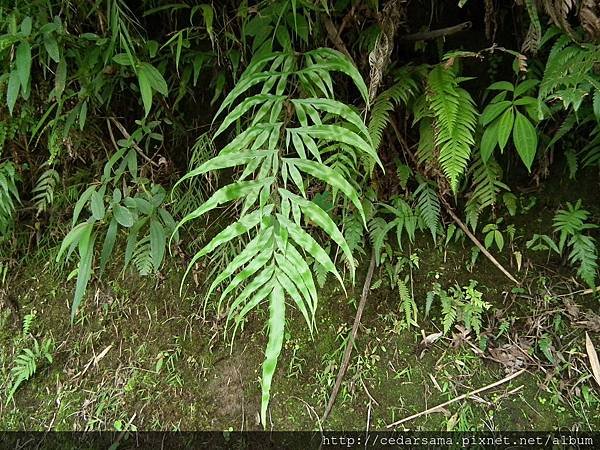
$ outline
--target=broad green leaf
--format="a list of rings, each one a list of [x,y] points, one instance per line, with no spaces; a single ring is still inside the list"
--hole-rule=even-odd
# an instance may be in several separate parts
[[[52,34],[46,33],[44,36],[44,46],[49,56],[54,62],[58,63],[60,60],[60,53],[57,41]]]
[[[79,251],[80,259],[78,267],[78,274],[74,296],[71,311],[71,322],[73,322],[80,304],[85,294],[86,290],[92,271],[92,265],[94,250],[94,246],[96,237],[96,233],[92,233],[92,227],[88,227],[83,234],[79,242]]]
[[[139,71],[143,73],[152,90],[156,91],[164,96],[168,96],[168,87],[166,82],[161,73],[152,65],[148,63],[144,62],[139,64],[138,71],[138,77],[139,75]]]
[[[129,228],[133,226],[134,222],[134,218],[131,212],[125,207],[121,205],[115,205],[113,209],[114,218],[116,219],[118,223],[124,227]]]
[[[513,84],[507,81],[500,81],[493,83],[486,88],[489,90],[497,90],[510,91],[510,92],[514,91],[514,87]]]
[[[268,320],[269,331],[267,347],[265,351],[265,359],[263,363],[263,370],[261,382],[262,393],[261,404],[261,421],[265,430],[267,425],[266,417],[268,404],[270,399],[270,390],[279,355],[282,349],[285,326],[285,301],[283,289],[277,282],[270,296],[269,311],[269,322]]]
[[[150,222],[150,239],[151,253],[154,270],[158,271],[162,263],[165,254],[166,238],[165,234],[164,229],[160,222],[157,220],[152,219]]]
[[[498,144],[503,151],[512,131],[514,120],[514,112],[513,108],[509,108],[501,116],[498,121]]]
[[[152,104],[152,100],[153,96],[152,91],[152,87],[150,81],[146,72],[142,70],[138,70],[137,75],[139,84],[140,92],[145,111],[145,117],[149,114]]]
[[[98,221],[103,219],[105,215],[105,208],[103,196],[100,192],[93,190],[91,197],[91,205],[92,215],[94,219]]]
[[[490,125],[486,128],[481,139],[480,146],[480,151],[482,160],[485,164],[487,162],[492,154],[494,149],[498,143],[498,139],[499,121],[495,121]]]
[[[105,267],[112,253],[116,239],[117,235],[118,228],[118,224],[114,216],[109,225],[105,238],[101,252],[100,261],[100,275],[104,272]]]
[[[487,106],[483,112],[481,116],[480,121],[483,126],[487,125],[502,114],[506,109],[510,107],[512,103],[509,101],[502,101],[498,103],[492,103]]]
[[[80,127],[80,130],[83,131],[85,124],[87,116],[88,103],[87,100],[81,103],[80,110],[78,119]]]
[[[73,227],[77,221],[82,210],[85,205],[89,200],[92,195],[96,190],[96,186],[93,185],[88,187],[80,197],[76,204],[74,208],[72,222]]]
[[[83,235],[85,234],[89,235],[93,227],[93,223],[87,222],[83,222],[72,228],[70,232],[66,235],[62,242],[58,253],[56,257],[56,262],[59,262],[63,254],[71,245],[76,244],[81,240]]]
[[[64,91],[66,86],[67,74],[67,67],[65,58],[62,58],[59,62],[57,66],[55,77],[55,87],[54,89],[56,98],[59,99]]]
[[[17,48],[15,58],[16,56],[16,67],[19,77],[23,91],[27,90],[31,69],[32,60],[31,51],[31,47],[28,41],[22,41]]]
[[[535,127],[531,123],[523,114],[517,111],[514,124],[513,135],[513,140],[518,153],[526,167],[530,170],[536,153],[538,140]]]
[[[514,91],[514,95],[515,97],[519,97],[523,94],[527,92],[535,87],[539,84],[539,80],[530,79],[522,82],[517,85]]]
[[[123,271],[126,269],[133,256],[134,251],[138,242],[138,235],[140,230],[144,227],[148,220],[148,217],[144,217],[136,222],[129,229],[127,238],[124,258]]]
[[[10,74],[8,82],[7,91],[7,104],[10,114],[12,115],[15,104],[20,90],[21,84],[19,79],[19,75],[17,70],[13,70]]]

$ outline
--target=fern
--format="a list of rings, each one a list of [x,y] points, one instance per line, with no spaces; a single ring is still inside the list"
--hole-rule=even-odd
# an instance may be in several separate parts
[[[474,231],[477,227],[478,220],[480,214],[483,210],[496,204],[499,195],[503,190],[509,192],[510,188],[500,180],[502,179],[502,170],[498,163],[491,157],[485,164],[479,155],[477,156],[473,165],[470,170],[471,174],[471,191],[468,195],[468,199],[465,208],[467,222]]]
[[[418,213],[431,233],[435,244],[438,227],[440,224],[440,205],[437,193],[432,183],[423,181],[419,185],[414,194],[417,200]]]
[[[53,360],[52,354],[54,343],[51,339],[45,339],[40,347],[38,340],[34,340],[34,349],[26,348],[16,357],[14,365],[10,372],[10,378],[9,391],[7,396],[6,405],[11,401],[16,391],[22,383],[28,380],[37,372],[38,366],[44,360],[51,364]]]
[[[15,166],[12,162],[7,161],[0,164],[0,237],[5,236],[12,227],[15,210],[15,202],[20,202],[20,200],[16,184],[19,179]]]
[[[598,258],[597,245],[595,240],[593,237],[580,234],[576,234],[571,237],[569,244],[571,250],[569,257],[569,262],[573,265],[578,265],[577,273],[590,287],[595,287],[595,282],[598,269]]]
[[[343,224],[343,234],[350,250],[354,254],[366,255],[364,247],[364,236],[365,228],[359,215],[354,214],[350,214],[345,220]]]
[[[598,258],[596,243],[593,237],[583,234],[583,230],[598,228],[595,224],[586,223],[590,213],[581,207],[581,200],[578,200],[575,205],[568,202],[566,210],[559,210],[555,215],[553,221],[554,230],[559,233],[558,252],[563,253],[566,243],[570,248],[569,258],[570,265],[578,265],[577,274],[591,287],[595,286],[595,281],[598,268],[597,262]]]
[[[54,193],[60,179],[59,173],[54,169],[50,168],[42,173],[32,191],[32,201],[37,211],[37,215],[48,210],[48,208],[54,203]]]
[[[526,38],[523,44],[522,51],[530,51],[534,54],[537,52],[539,45],[541,37],[541,25],[538,14],[537,8],[535,4],[535,0],[524,0],[525,4],[530,20],[530,27],[527,34]]]
[[[132,259],[135,266],[138,272],[142,276],[146,276],[152,273],[158,269],[154,267],[152,257],[152,253],[150,240],[150,236],[146,236],[138,241],[135,248]]]
[[[581,156],[584,167],[595,166],[600,165],[600,126],[596,125],[592,131],[590,135],[588,143],[583,147],[579,153]]]
[[[234,181],[218,190],[202,204],[179,222],[178,228],[223,204],[236,201],[240,206],[239,219],[221,231],[193,257],[186,272],[186,276],[198,260],[241,235],[249,235],[250,241],[217,276],[207,291],[208,298],[220,284],[230,280],[220,295],[217,308],[228,302],[227,326],[235,321],[232,340],[248,313],[265,301],[269,304],[268,338],[261,382],[261,421],[266,427],[266,416],[272,382],[282,345],[285,328],[286,299],[291,300],[300,311],[312,334],[318,300],[313,274],[306,260],[308,254],[342,283],[342,278],[325,250],[302,226],[303,220],[321,229],[327,238],[339,246],[348,265],[353,281],[355,268],[354,257],[345,238],[327,213],[308,196],[311,182],[327,186],[335,195],[340,192],[366,224],[366,219],[357,189],[347,181],[343,169],[333,167],[332,149],[336,147],[343,153],[346,146],[365,163],[363,170],[367,172],[378,159],[368,129],[360,117],[352,108],[334,99],[331,72],[342,71],[351,77],[366,103],[368,99],[367,87],[356,69],[342,54],[330,49],[320,49],[300,55],[289,53],[262,53],[252,61],[220,106],[217,117],[229,109],[214,137],[221,134],[239,120],[243,124],[240,132],[216,156],[187,173],[178,184],[211,171],[238,167]],[[258,94],[239,99],[252,87],[256,88]],[[292,96],[299,90],[299,97]]]
[[[572,43],[568,36],[562,35],[556,41],[549,54],[538,94],[541,109],[542,102],[558,100],[562,102],[565,109],[572,107],[576,112],[585,99],[593,97],[600,88],[600,78],[593,69],[600,58],[600,45]],[[543,114],[540,109],[539,116]]]
[[[454,192],[458,191],[458,183],[468,164],[471,153],[471,148],[474,144],[474,133],[477,121],[477,113],[474,102],[469,93],[463,89],[459,87],[459,81],[453,71],[440,65],[435,67],[430,73],[428,79],[428,92],[427,97],[434,119],[435,143],[439,150],[438,160],[444,173],[448,178]]]
[[[369,228],[371,239],[375,253],[377,266],[381,259],[381,253],[389,232],[395,230],[397,244],[401,250],[403,247],[404,234],[411,243],[414,242],[416,230],[423,228],[420,222],[421,216],[402,198],[397,196],[392,198],[392,205],[382,203],[380,213],[384,212],[391,215],[392,219],[388,222],[382,217],[377,216],[369,222]]]
[[[413,326],[418,326],[417,321],[417,306],[412,295],[411,294],[407,284],[408,279],[402,280],[398,278],[397,283],[401,307],[404,313],[406,323],[408,327]]]
[[[463,302],[462,313],[462,318],[466,328],[468,331],[473,330],[478,338],[479,338],[482,326],[482,316],[483,312],[491,307],[491,305],[483,300],[483,294],[475,289],[478,282],[471,280],[468,286],[464,287],[461,297]]]
[[[453,297],[448,295],[443,291],[439,292],[441,302],[442,310],[442,319],[444,335],[448,333],[456,321],[457,319],[457,307]]]
[[[370,111],[370,119],[368,127],[374,148],[378,149],[381,143],[383,133],[390,121],[390,115],[398,105],[402,104],[406,105],[409,101],[419,90],[418,86],[414,78],[407,68],[403,68],[395,78],[395,83],[389,88],[378,95],[374,101]]]
[[[568,237],[578,234],[585,228],[590,228],[585,223],[589,216],[589,212],[586,210],[581,208],[581,199],[574,205],[567,201],[567,210],[558,210],[553,219],[553,226],[556,232],[559,232],[559,241],[558,248],[561,253]]]
[[[22,332],[23,336],[26,336],[30,334],[33,324],[37,316],[37,314],[36,310],[32,310],[32,311],[24,316],[23,321],[22,328]]]

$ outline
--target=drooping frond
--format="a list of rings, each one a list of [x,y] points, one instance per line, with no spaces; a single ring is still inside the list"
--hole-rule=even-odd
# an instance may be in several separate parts
[[[418,91],[418,85],[411,72],[407,69],[403,69],[396,77],[395,83],[389,88],[378,95],[374,101],[370,111],[369,132],[375,149],[379,148],[382,138],[383,133],[390,120],[390,115],[398,105],[407,103]]]

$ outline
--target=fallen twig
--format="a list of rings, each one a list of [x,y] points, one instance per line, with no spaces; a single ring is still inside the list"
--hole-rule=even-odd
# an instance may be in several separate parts
[[[433,412],[437,410],[445,407],[451,404],[477,394],[482,392],[493,388],[505,383],[515,378],[527,370],[522,369],[498,381],[491,384],[465,394],[463,394],[455,398],[434,407],[426,409],[426,410],[395,422],[387,426],[387,428],[391,428],[398,425],[403,423]]]
[[[369,291],[375,266],[375,251],[373,248],[370,264],[364,284],[360,300],[349,339],[344,353],[342,363],[338,372],[337,378],[333,389],[326,408],[321,420],[322,424],[327,419],[333,407],[344,376],[349,364],[351,353],[366,302],[367,295]]]
[[[442,196],[440,198],[446,209],[452,218],[456,223],[465,233],[469,238],[490,261],[512,281],[519,286],[521,283],[514,278],[487,250],[479,241],[470,231],[467,227],[456,215],[446,200]]]

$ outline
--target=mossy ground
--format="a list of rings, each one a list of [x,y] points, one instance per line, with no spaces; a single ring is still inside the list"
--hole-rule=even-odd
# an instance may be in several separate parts
[[[155,289],[154,281],[133,276],[94,286],[78,320],[72,327],[69,322],[70,286],[48,273],[24,272],[17,295],[23,315],[36,310],[32,334],[39,337],[52,337],[56,343],[53,363],[41,369],[17,391],[13,402],[3,404],[0,425],[4,429],[113,429],[116,423],[131,423],[139,429],[191,430],[200,429],[258,429],[260,365],[262,361],[264,311],[258,312],[239,334],[231,351],[223,336],[223,320],[217,320],[210,306],[204,318],[201,293],[178,294],[181,272],[169,271]],[[367,425],[378,430],[392,422],[504,377],[502,368],[475,355],[469,346],[450,348],[448,340],[438,342],[420,359],[414,349],[422,337],[413,329],[405,329],[396,293],[383,288],[370,293],[350,368],[336,405],[325,427],[332,429],[364,429]],[[289,320],[288,334],[273,387],[270,420],[274,429],[319,429],[319,418],[334,382],[343,349],[343,342],[354,317],[358,289],[351,290],[347,299],[340,290],[331,287],[322,292],[317,334],[311,339],[300,316],[293,312]],[[587,430],[600,428],[600,414],[596,400],[566,399],[557,392],[541,387],[545,374],[532,371],[493,391],[406,424],[410,429],[443,430],[450,424],[461,429],[522,429],[541,430],[578,427]],[[434,280],[443,285],[463,284],[471,278],[477,278],[487,300],[499,304],[509,286],[486,261],[480,260],[475,273],[461,273],[462,264],[452,258],[460,253],[423,249],[420,264],[433,270],[419,272],[414,281],[416,299],[424,299],[424,292]],[[6,383],[15,354],[28,345],[31,338],[20,336],[20,326],[4,312],[0,342],[2,350],[2,376]],[[433,310],[433,322],[426,318],[419,322],[426,333],[435,332],[437,310]]]
[[[86,300],[73,326],[69,316],[73,284],[49,264],[47,255],[32,256],[10,287],[10,294],[20,306],[20,319],[35,311],[30,337],[22,335],[22,324],[6,307],[0,314],[0,383],[3,387],[0,420],[1,429],[110,430],[129,424],[140,430],[259,430],[260,369],[265,341],[266,308],[252,314],[231,347],[223,334],[225,322],[211,303],[205,306],[201,287],[189,282],[180,296],[182,265],[173,263],[161,273],[160,280],[116,272],[90,285]],[[503,308],[522,319],[535,314],[533,303],[568,271],[559,267],[559,261],[548,261],[545,255],[528,254],[520,273],[506,250],[498,259],[528,285],[529,296],[514,297],[512,283],[482,256],[470,267],[470,242],[437,248],[423,238],[411,251],[420,257],[420,269],[415,271],[412,285],[419,310],[419,327],[406,328],[397,293],[384,286],[370,292],[348,373],[331,416],[323,426],[319,421],[334,383],[344,347],[354,317],[364,273],[358,275],[356,286],[348,288],[348,297],[330,279],[321,291],[316,333],[312,339],[300,315],[290,307],[285,345],[273,384],[268,427],[279,430],[351,429],[384,429],[386,425],[503,378],[506,374],[502,366],[474,353],[472,346],[446,337],[436,342],[420,357],[415,349],[424,334],[435,333],[441,326],[439,305],[435,304],[428,319],[423,314],[426,293],[435,281],[444,287],[464,286],[473,278],[487,301],[494,305],[489,314]],[[586,368],[575,375],[562,363],[553,365],[540,364],[509,383],[402,425],[409,429],[434,430],[505,430],[600,429],[599,394]],[[52,337],[56,344],[53,363],[44,365],[15,392],[14,401],[5,402],[14,358],[34,341]],[[547,232],[552,210],[541,202],[529,215],[515,219],[523,224],[516,239],[519,249],[531,233]],[[558,349],[585,359],[584,330],[568,328],[570,348]],[[597,310],[596,298],[575,296],[572,301]],[[549,307],[560,307],[560,299],[550,299]],[[376,271],[374,281],[386,276]]]

